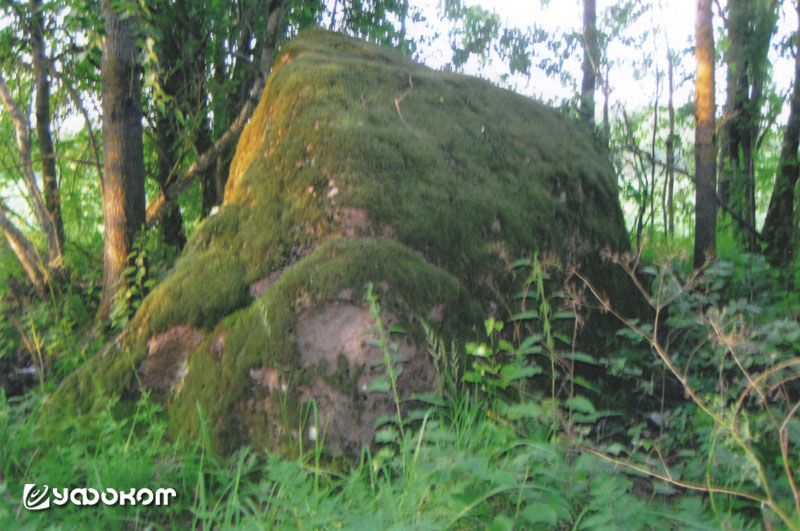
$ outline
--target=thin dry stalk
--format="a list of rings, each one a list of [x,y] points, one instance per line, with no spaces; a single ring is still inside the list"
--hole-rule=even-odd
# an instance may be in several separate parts
[[[764,396],[758,384],[771,374],[783,369],[800,363],[800,358],[779,364],[755,378],[750,377],[738,358],[731,342],[725,343],[729,338],[723,335],[722,329],[715,327],[713,336],[727,346],[748,381],[748,385],[739,398],[733,417],[729,420],[712,409],[698,394],[688,381],[688,372],[681,372],[658,340],[657,318],[652,333],[647,332],[620,314],[610,303],[608,297],[602,295],[592,283],[578,271],[573,271],[574,276],[580,279],[605,310],[650,344],[657,356],[677,379],[690,399],[719,426],[727,430],[739,447],[756,467],[765,496],[759,496],[745,491],[710,485],[702,485],[683,481],[673,478],[665,461],[661,460],[667,475],[662,474],[641,466],[612,457],[590,448],[583,449],[614,463],[630,468],[680,487],[710,493],[728,494],[752,500],[760,503],[762,507],[771,509],[789,528],[798,529],[796,525],[775,501],[762,464],[751,447],[736,430],[736,419],[744,401],[750,390],[755,389],[765,403]],[[682,291],[695,285],[695,281],[701,270],[696,270],[688,282],[682,285],[682,289],[663,300],[660,293],[663,289],[664,267],[659,274],[658,291],[654,297],[648,293],[635,274],[635,267],[631,267],[629,262],[616,257],[611,258],[624,268],[635,284],[656,311],[656,318],[665,304],[664,300],[674,300]],[[798,402],[784,421],[780,429],[780,440],[786,473],[792,487],[798,514],[800,516],[800,497],[788,464],[788,422],[800,406]]]

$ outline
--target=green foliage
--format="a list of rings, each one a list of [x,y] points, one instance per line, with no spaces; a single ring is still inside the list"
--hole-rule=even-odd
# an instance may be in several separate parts
[[[139,308],[144,297],[151,287],[155,284],[156,280],[148,277],[147,257],[148,251],[143,245],[144,238],[139,237],[134,243],[132,252],[128,256],[128,261],[131,265],[124,270],[123,277],[120,281],[120,286],[114,295],[110,312],[111,328],[119,332],[126,326],[130,317]]]
[[[445,387],[455,391],[438,399],[419,397],[424,409],[401,412],[396,392],[397,416],[391,423],[398,429],[378,431],[376,452],[365,447],[359,460],[349,464],[328,461],[318,445],[293,460],[244,448],[225,458],[211,452],[210,433],[201,407],[195,408],[201,424],[196,441],[188,445],[164,442],[165,424],[159,408],[143,396],[129,409],[116,399],[98,395],[100,414],[88,422],[61,423],[56,437],[71,442],[42,453],[46,441],[40,429],[48,417],[35,394],[26,401],[0,399],[0,449],[3,466],[0,482],[0,523],[57,524],[79,529],[97,520],[112,528],[151,525],[172,527],[342,527],[385,528],[393,526],[423,528],[549,528],[566,525],[578,529],[618,527],[649,529],[687,525],[715,525],[698,501],[687,499],[667,505],[663,500],[641,498],[632,493],[633,481],[614,472],[609,464],[588,453],[575,458],[566,439],[541,428],[542,407],[532,398],[491,413],[463,387],[446,375]],[[121,488],[151,486],[173,486],[179,495],[169,507],[67,507],[56,512],[39,513],[17,510],[19,492],[26,481],[40,484]],[[381,347],[391,368],[398,362],[382,321],[375,293],[369,290],[369,298]],[[503,327],[487,319],[487,338],[501,332]],[[592,409],[585,399],[575,401],[577,409]],[[319,428],[313,404],[309,421]],[[391,371],[384,391],[392,394]]]
[[[178,498],[171,507],[145,514],[141,509],[130,511],[129,507],[97,505],[89,509],[69,504],[37,513],[23,509],[20,502],[23,483],[34,483],[61,488],[91,487],[101,492],[107,488],[122,490],[133,488],[172,486],[185,492],[190,491],[196,470],[192,461],[183,462],[168,445],[162,445],[165,425],[158,409],[145,395],[136,403],[135,408],[122,418],[117,410],[118,398],[97,397],[100,414],[88,423],[59,421],[57,432],[46,435],[45,428],[51,420],[42,404],[44,395],[34,393],[23,399],[8,399],[0,392],[0,463],[0,525],[6,529],[27,526],[39,528],[58,522],[62,526],[77,529],[87,528],[91,520],[102,519],[106,528],[120,529],[144,521],[162,525],[184,514],[191,502],[189,498]]]
[[[373,341],[383,354],[383,363],[386,372],[384,376],[372,381],[367,391],[379,391],[386,392],[390,391],[396,408],[395,426],[399,429],[400,438],[405,439],[405,432],[402,420],[400,397],[398,393],[397,381],[402,372],[402,367],[395,367],[395,364],[406,361],[399,353],[396,345],[390,343],[388,334],[383,324],[380,308],[377,303],[377,296],[373,290],[373,286],[370,282],[367,289],[367,300],[370,305],[370,314],[375,320],[378,338]],[[379,442],[386,442],[381,440],[385,437],[386,431],[382,430],[377,436]]]
[[[629,438],[631,459],[642,469],[709,490],[712,510],[720,520],[736,521],[742,515],[763,510],[763,517],[791,528],[798,526],[799,509],[793,501],[797,492],[793,483],[800,447],[800,421],[796,416],[796,398],[800,388],[795,368],[800,362],[800,313],[796,297],[782,290],[784,280],[769,268],[762,257],[738,253],[710,265],[701,273],[688,271],[683,263],[666,260],[630,273],[644,279],[643,285],[655,312],[653,325],[629,319],[620,334],[627,340],[608,361],[608,373],[633,382],[641,395],[634,419],[623,427]],[[629,393],[621,392],[609,399],[617,402]],[[661,362],[654,367],[652,353]]]
[[[445,299],[444,335],[475,339],[476,306],[458,284],[483,285],[497,257],[569,242],[567,227],[587,226],[591,246],[604,239],[624,248],[624,236],[594,222],[618,192],[592,138],[535,104],[521,109],[519,98],[414,65],[391,51],[318,39],[287,45],[279,73],[268,88],[278,111],[254,117],[267,140],[241,146],[255,154],[254,164],[235,176],[234,197],[218,214],[202,222],[200,184],[179,198],[186,224],[198,232],[166,281],[145,297],[172,262],[154,232],[137,241],[126,276],[129,286],[116,297],[113,328],[141,331],[132,345],[111,348],[90,328],[100,274],[102,207],[89,134],[63,125],[81,99],[90,109],[98,95],[101,27],[94,2],[45,5],[48,49],[57,59],[53,98],[69,280],[44,300],[15,302],[12,286],[23,274],[5,242],[0,243],[0,358],[29,357],[41,386],[24,397],[0,398],[0,527],[87,527],[96,519],[113,528],[150,527],[570,528],[756,527],[760,523],[798,527],[794,470],[800,470],[800,429],[797,412],[800,305],[785,276],[776,275],[760,258],[738,254],[730,226],[722,228],[719,260],[697,277],[682,263],[668,263],[649,249],[637,274],[656,312],[626,320],[627,328],[586,355],[576,341],[577,314],[559,310],[567,296],[548,292],[553,283],[538,258],[514,264],[531,270],[521,291],[510,298],[507,318],[487,317],[481,339],[449,347],[426,325],[409,327],[409,336],[428,336],[439,391],[405,404],[395,386],[404,364],[382,323],[376,291],[391,311],[401,307],[414,319]],[[397,414],[382,420],[376,443],[351,464],[327,456],[316,404],[283,400],[284,432],[312,427],[319,432],[309,452],[300,436],[295,460],[247,448],[219,457],[240,442],[237,434],[261,429],[257,417],[231,413],[246,395],[247,371],[264,362],[287,366],[296,354],[292,334],[305,297],[323,303],[352,288],[359,297],[369,281],[368,295],[387,374],[370,389],[391,394]],[[121,2],[139,15],[148,115],[173,120],[180,135],[170,147],[147,141],[149,174],[155,174],[158,149],[177,151],[173,176],[197,158],[201,133],[216,139],[229,125],[254,73],[253,29],[264,25],[260,1],[201,3],[180,14],[167,1]],[[523,31],[505,27],[494,13],[448,0],[443,6],[457,24],[451,35],[456,66],[472,55],[500,54],[514,74],[537,67],[572,84],[565,60],[580,49],[580,35],[572,30],[554,39],[534,26]],[[623,199],[633,208],[661,202],[663,191],[646,180],[652,169],[661,172],[666,112],[653,124],[650,111],[632,112],[612,128],[612,151]],[[37,514],[19,508],[19,494],[27,481],[65,486],[144,486],[154,482],[179,487],[179,500],[164,511],[96,507]],[[182,323],[201,328],[208,338],[188,363],[187,386],[179,398],[139,395],[134,382],[146,339]],[[403,26],[415,8],[401,2],[345,2],[332,23],[352,34],[414,51]],[[11,90],[21,103],[32,99],[24,4],[7,4],[0,39],[0,68],[15,80]],[[602,65],[618,65],[607,54],[611,41],[642,48],[648,35],[630,36],[625,29],[647,9],[646,3],[618,2],[601,17]],[[0,191],[13,208],[12,218],[37,245],[42,239],[31,220],[13,156],[1,155]],[[759,213],[765,209],[780,146],[780,126],[765,133],[756,165]],[[358,237],[318,244],[341,229],[337,208],[364,209],[372,225]],[[289,32],[325,21],[330,7],[316,0],[290,3]],[[675,188],[679,235],[688,236],[693,207],[688,179]],[[179,95],[164,91],[166,77],[199,65],[201,72]],[[177,27],[188,30],[179,58],[165,53],[163,35]],[[247,288],[275,271],[283,273],[276,286],[254,301]],[[660,213],[639,215],[649,239],[659,245]],[[778,117],[785,98],[768,86],[766,123]],[[692,146],[678,138],[678,170],[692,172]],[[66,377],[72,385],[53,396],[62,409],[43,407],[44,393]],[[537,139],[535,153],[495,123]],[[689,131],[693,108],[678,108],[678,130]],[[675,491],[680,481],[710,493],[703,499]],[[338,67],[319,58],[323,47],[333,48],[338,61],[355,52]],[[639,151],[656,128],[655,161]],[[647,52],[637,64],[641,77],[658,61]],[[428,260],[374,234],[385,230]],[[14,131],[3,113],[0,137],[13,144]],[[289,148],[277,158],[259,157],[280,142]],[[504,238],[524,244],[505,249],[494,229],[496,220]],[[173,432],[157,403],[169,403]],[[681,238],[662,244],[671,251],[681,246]],[[509,199],[522,197],[526,210]]]
[[[145,395],[132,403],[97,394],[94,416],[53,423],[38,394],[0,401],[0,525],[14,521],[39,527],[45,521],[79,529],[98,518],[112,527],[141,526],[323,527],[528,528],[633,529],[755,527],[758,507],[742,496],[769,485],[775,497],[763,507],[784,513],[787,527],[795,525],[786,470],[797,470],[799,428],[780,400],[744,400],[736,411],[738,365],[729,360],[745,358],[736,341],[725,356],[715,347],[745,330],[720,328],[713,341],[698,340],[700,331],[715,320],[714,307],[748,311],[747,330],[754,332],[744,365],[755,381],[757,373],[795,393],[792,373],[757,368],[796,362],[799,337],[796,302],[782,306],[763,261],[741,256],[736,262],[715,264],[687,290],[678,265],[671,269],[648,268],[643,274],[670,307],[669,326],[682,342],[700,344],[692,354],[686,387],[711,409],[711,417],[697,404],[667,393],[660,418],[644,419],[641,411],[631,410],[619,421],[602,407],[602,394],[582,393],[560,384],[555,398],[529,374],[516,378],[519,358],[535,369],[534,359],[555,360],[557,373],[550,380],[578,383],[578,375],[564,360],[595,366],[598,361],[574,351],[556,323],[574,318],[551,310],[556,298],[535,288],[546,276],[537,259],[524,261],[531,272],[518,299],[536,305],[512,316],[504,325],[492,317],[485,321],[485,341],[468,346],[466,363],[474,362],[459,380],[460,356],[448,351],[429,333],[431,354],[440,373],[442,394],[417,397],[413,404],[402,401],[393,387],[403,363],[384,325],[374,290],[366,290],[387,376],[372,389],[392,395],[397,414],[381,420],[375,444],[350,463],[329,458],[324,449],[324,435],[314,403],[300,411],[301,426],[313,426],[318,436],[309,452],[301,447],[295,460],[244,448],[222,458],[216,452],[203,407],[194,405],[200,428],[188,444],[165,441],[166,423],[160,409]],[[98,487],[174,486],[179,494],[172,505],[155,510],[127,507],[68,507],[45,515],[18,509],[20,491],[25,482]],[[685,481],[714,493],[706,501],[657,482],[647,474],[667,477],[675,485]],[[769,414],[785,418],[786,451],[770,435],[776,428]],[[612,426],[620,422],[625,429],[599,443],[598,420],[602,418]],[[618,371],[626,399],[641,391],[630,385],[642,375]],[[56,426],[55,438],[71,444],[51,446],[44,425]],[[678,361],[686,348],[672,342],[670,360]],[[654,330],[632,322],[630,330],[647,332],[661,339]],[[611,461],[640,472],[625,476]],[[514,338],[518,323],[532,335]],[[273,327],[272,311],[258,315]],[[623,368],[630,371],[638,363],[632,358]],[[763,385],[750,387],[754,396]]]

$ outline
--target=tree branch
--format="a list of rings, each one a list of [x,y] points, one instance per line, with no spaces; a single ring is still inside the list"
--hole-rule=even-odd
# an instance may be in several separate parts
[[[758,239],[763,242],[767,241],[765,237],[754,227],[732,209],[727,203],[723,201],[715,191],[713,197],[717,205],[730,215],[733,220],[737,222],[741,228],[753,234]],[[629,144],[626,148],[634,153],[639,157],[645,156],[650,162],[663,167],[667,167],[666,163],[658,159],[652,160],[649,153],[636,146]],[[673,168],[674,171],[688,178],[695,184],[695,176],[687,171],[677,168]]]
[[[231,125],[216,142],[196,159],[186,171],[182,174],[160,194],[158,198],[147,207],[146,226],[152,227],[161,217],[165,211],[167,204],[175,200],[194,178],[209,167],[216,158],[218,154],[228,147],[237,138],[252,115],[265,88],[267,78],[270,72],[274,53],[277,46],[280,30],[283,26],[284,14],[286,5],[285,0],[272,0],[269,5],[268,12],[268,20],[264,44],[259,64],[259,72],[248,94],[248,99],[237,117]]]
[[[89,137],[90,143],[95,161],[95,165],[98,169],[98,175],[101,192],[103,188],[103,167],[99,151],[99,144],[94,133],[89,115],[79,95],[70,81],[56,70],[52,60],[47,63],[51,75],[63,82],[75,106],[82,114]]]
[[[48,249],[58,249],[57,255],[60,259],[61,254],[54,220],[46,207],[40,190],[37,184],[32,164],[30,134],[30,130],[27,117],[13,99],[7,86],[3,75],[0,71],[0,97],[6,110],[11,117],[15,128],[18,151],[22,160],[22,171],[32,203],[34,213],[47,239]],[[49,264],[49,267],[60,267],[60,263]]]
[[[42,295],[49,276],[47,271],[43,266],[32,243],[27,239],[7,217],[8,210],[2,200],[0,200],[0,228],[5,236],[11,248],[17,257],[37,292]]]

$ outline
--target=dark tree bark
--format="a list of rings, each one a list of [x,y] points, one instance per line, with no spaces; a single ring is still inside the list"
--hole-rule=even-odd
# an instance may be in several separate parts
[[[48,263],[58,263],[61,259],[61,251],[64,240],[64,233],[59,186],[56,168],[54,148],[51,131],[49,61],[45,55],[44,46],[44,19],[41,0],[31,0],[31,49],[33,61],[33,69],[35,81],[35,109],[37,134],[42,165],[42,180],[45,205],[53,224],[56,237],[56,247],[48,249]]]
[[[601,81],[603,89],[603,97],[604,95],[603,107],[602,138],[604,147],[608,151],[609,147],[610,137],[609,101],[610,95],[610,84],[609,79],[610,71],[610,67],[608,63],[606,63],[605,75]]]
[[[103,284],[101,300],[97,315],[98,319],[106,319],[109,315],[114,295],[118,288],[126,286],[124,273],[136,234],[145,222],[144,166],[143,159],[141,94],[136,60],[137,52],[132,32],[137,19],[131,14],[123,17],[113,9],[111,0],[102,0],[101,5],[106,28],[102,60],[102,110],[103,114],[104,170],[103,202],[105,221]]]
[[[599,57],[597,41],[596,18],[596,0],[583,0],[583,30],[584,54],[582,67],[583,77],[581,89],[581,95],[580,114],[581,120],[593,127],[595,118],[595,89]]]
[[[160,80],[161,87],[167,99],[164,112],[157,113],[155,121],[155,132],[157,147],[157,167],[155,178],[163,195],[169,186],[172,178],[176,177],[185,151],[181,144],[179,128],[181,127],[176,118],[179,112],[186,116],[190,114],[189,107],[194,107],[196,102],[192,97],[195,74],[193,66],[198,63],[202,65],[200,61],[184,60],[180,44],[189,40],[190,31],[184,1],[166,2],[164,10],[158,17],[165,22],[162,32],[159,54],[159,63],[163,70]],[[182,216],[177,201],[168,205],[160,222],[163,239],[166,244],[182,249],[186,242]]]
[[[729,44],[725,59],[728,65],[725,115],[721,132],[719,191],[722,200],[745,221],[750,230],[743,229],[740,224],[734,225],[735,235],[750,253],[758,250],[754,231],[755,225],[755,159],[764,87],[768,48],[777,20],[777,3],[773,0],[730,0],[728,4],[728,16],[726,22]]]
[[[790,112],[782,143],[779,166],[762,233],[767,241],[766,255],[774,266],[787,266],[795,256],[797,241],[797,226],[795,222],[797,211],[796,198],[798,194],[796,190],[800,168],[798,164],[798,150],[800,143],[800,0],[796,6],[798,13],[798,30],[795,36],[795,76],[790,103]]]
[[[178,146],[178,136],[174,126],[166,116],[159,116],[156,120],[156,137],[158,144],[157,162],[158,166],[156,176],[155,176],[162,194],[167,189],[170,179],[174,174],[180,157]],[[186,238],[183,226],[183,220],[178,203],[174,202],[166,207],[165,212],[160,221],[164,243],[182,249],[186,242]]]
[[[218,189],[216,177],[216,165],[210,165],[200,173],[201,177],[202,203],[202,213],[203,217],[208,216],[212,208],[222,202],[223,196],[224,184],[222,189]],[[196,143],[196,148],[198,153],[202,153],[209,149],[212,145],[211,136],[210,117],[206,116],[203,121]]]
[[[695,120],[695,178],[696,186],[694,260],[694,267],[700,267],[705,263],[707,258],[716,255],[716,217],[717,211],[715,197],[716,148],[715,131],[715,107],[714,48],[712,0],[697,0],[696,39],[696,54],[697,62],[695,99],[696,103]]]

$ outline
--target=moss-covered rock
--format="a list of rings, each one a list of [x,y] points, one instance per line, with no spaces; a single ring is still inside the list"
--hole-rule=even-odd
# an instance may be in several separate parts
[[[286,45],[277,60],[257,110],[241,136],[220,211],[203,222],[166,279],[147,297],[117,348],[65,383],[60,398],[85,396],[90,374],[103,390],[145,386],[166,403],[173,434],[191,438],[200,430],[197,404],[204,410],[213,442],[222,451],[251,442],[279,450],[303,435],[302,406],[314,398],[330,449],[350,454],[372,439],[375,418],[392,410],[388,397],[367,390],[383,354],[369,344],[371,319],[364,297],[367,284],[375,285],[388,320],[409,330],[399,349],[408,360],[400,384],[406,395],[429,388],[433,374],[418,323],[430,321],[438,334],[458,342],[477,338],[481,318],[498,303],[496,295],[514,286],[509,260],[546,250],[566,262],[588,265],[598,279],[599,250],[628,248],[612,169],[586,129],[549,108],[478,79],[430,70],[395,52],[322,30],[302,33]]]

